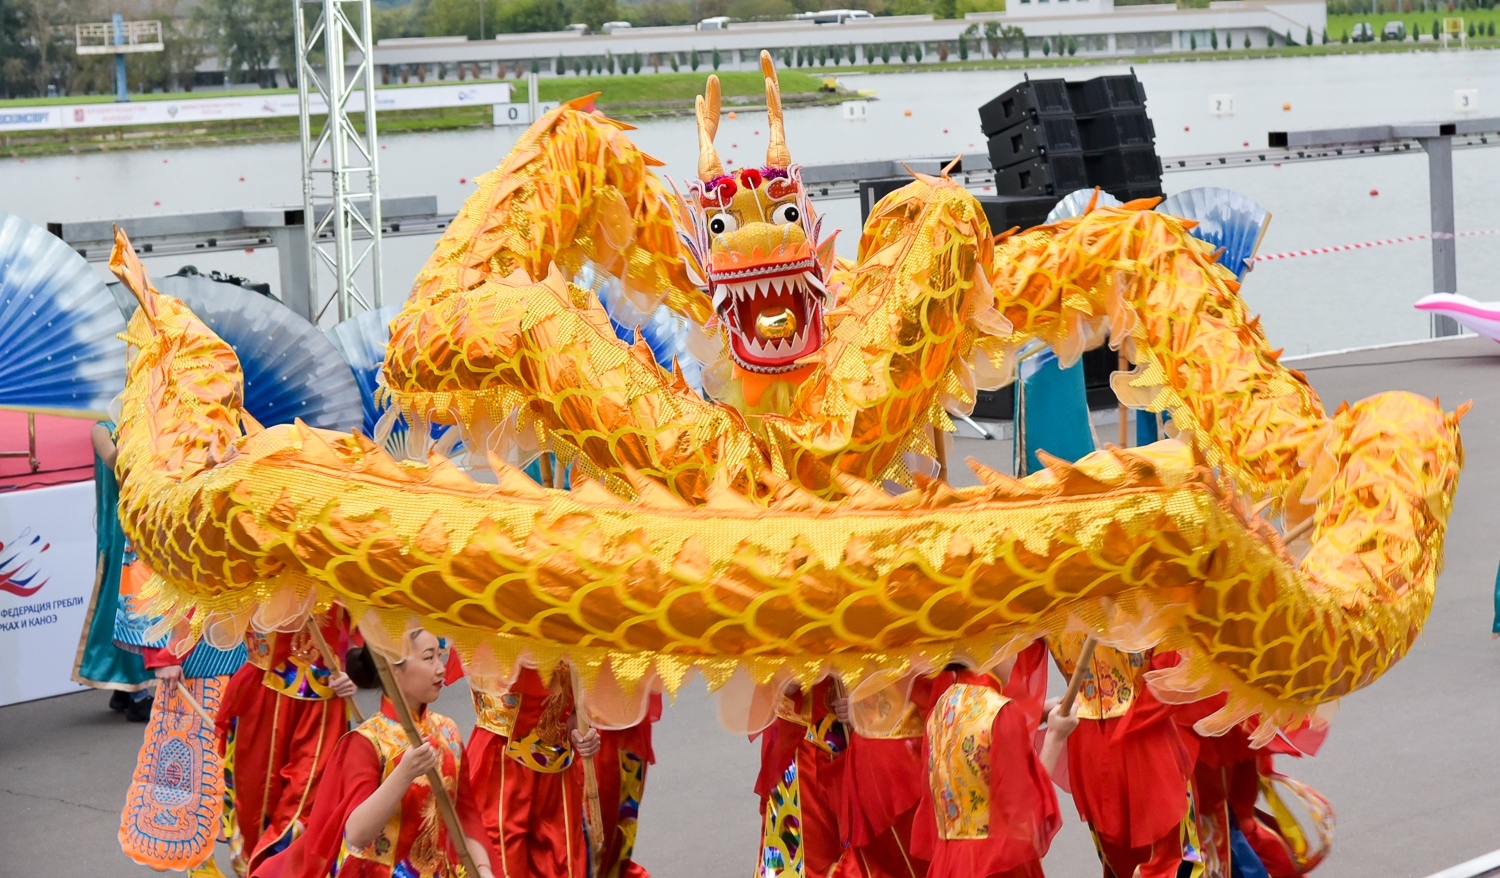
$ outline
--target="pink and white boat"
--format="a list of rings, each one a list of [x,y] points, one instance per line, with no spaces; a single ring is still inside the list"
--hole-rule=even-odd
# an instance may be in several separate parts
[[[1439,293],[1424,297],[1414,305],[1417,309],[1447,316],[1476,333],[1495,341],[1500,341],[1500,302],[1480,302],[1461,294]]]

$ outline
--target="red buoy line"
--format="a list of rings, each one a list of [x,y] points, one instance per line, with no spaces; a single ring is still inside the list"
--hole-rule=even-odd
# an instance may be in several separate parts
[[[1444,233],[1428,233],[1354,243],[1296,250],[1277,253],[1257,255],[1252,261],[1256,262],[1277,261],[1301,257],[1372,248],[1394,244],[1414,242],[1439,238],[1458,238],[1500,234],[1499,229],[1460,232],[1455,235]]]

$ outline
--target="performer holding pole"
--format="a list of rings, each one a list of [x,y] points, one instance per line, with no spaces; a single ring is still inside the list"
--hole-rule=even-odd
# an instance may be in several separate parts
[[[535,878],[586,878],[589,874],[591,841],[584,840],[585,780],[582,762],[600,752],[600,733],[576,728],[573,676],[567,664],[558,663],[546,678],[537,669],[521,668],[514,682],[471,679],[477,719],[466,753],[468,778],[487,838],[508,875]]]
[[[293,632],[246,633],[249,662],[230,680],[217,724],[220,751],[233,769],[228,778],[227,791],[236,833],[231,842],[237,860],[253,868],[264,859],[283,850],[303,831],[312,809],[313,795],[338,740],[348,731],[350,715],[362,721],[352,702],[357,686],[343,670],[332,643],[346,651],[355,641],[346,609],[336,605],[323,614],[308,614],[304,627]]]
[[[283,852],[265,860],[251,872],[252,878],[393,878],[404,875],[493,878],[494,868],[478,813],[469,794],[462,763],[463,747],[457,724],[429,709],[443,687],[447,669],[438,637],[419,628],[403,635],[407,657],[391,666],[368,648],[362,654],[373,667],[361,667],[359,677],[380,676],[387,692],[380,711],[340,740],[328,762],[306,831]]]

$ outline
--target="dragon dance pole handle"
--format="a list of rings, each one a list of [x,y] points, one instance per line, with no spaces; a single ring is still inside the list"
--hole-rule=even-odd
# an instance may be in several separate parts
[[[594,756],[585,756],[583,761],[585,808],[585,821],[593,829],[589,834],[590,875],[598,875],[605,842],[602,835],[602,808]],[[580,676],[576,669],[571,669],[572,680],[575,726],[580,734],[586,734],[590,727],[584,708],[583,693]]]
[[[1072,715],[1075,702],[1082,685],[1086,668],[1090,665],[1097,642],[1095,635],[1089,635],[1083,644],[1073,673],[1061,702],[1062,715]]]
[[[477,878],[480,874],[467,845],[466,838],[459,820],[455,805],[444,784],[440,768],[434,767],[426,775],[451,840],[461,860],[465,875],[469,878]],[[425,742],[415,723],[405,698],[395,680],[389,664],[378,651],[371,649],[370,653],[381,680],[383,689],[392,702],[411,747],[419,747]]]
[[[306,627],[312,638],[315,646],[323,658],[328,667],[336,674],[343,673],[342,664],[321,631],[320,627],[311,613],[308,613]],[[344,702],[349,713],[356,725],[363,723],[364,717],[353,697],[344,697]]]
[[[211,728],[215,725],[215,720],[197,700],[191,693],[183,680],[177,680],[176,685],[178,693],[198,716]]]

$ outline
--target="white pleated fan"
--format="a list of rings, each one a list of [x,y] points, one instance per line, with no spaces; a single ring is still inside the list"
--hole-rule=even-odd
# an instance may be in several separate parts
[[[1199,225],[1190,233],[1216,247],[1225,249],[1219,261],[1242,281],[1248,268],[1247,261],[1254,257],[1271,219],[1271,213],[1244,194],[1224,188],[1203,187],[1187,190],[1165,199],[1156,209],[1160,212],[1196,221]]]
[[[1083,188],[1068,194],[1047,215],[1045,223],[1050,224],[1083,214],[1096,193],[1095,188]],[[1119,206],[1124,202],[1102,190],[1097,190],[1096,207],[1110,207]]]
[[[126,345],[116,337],[126,325],[102,279],[76,251],[44,229],[17,216],[0,213],[0,360],[0,408],[104,419],[109,402],[123,389],[126,372]]]

